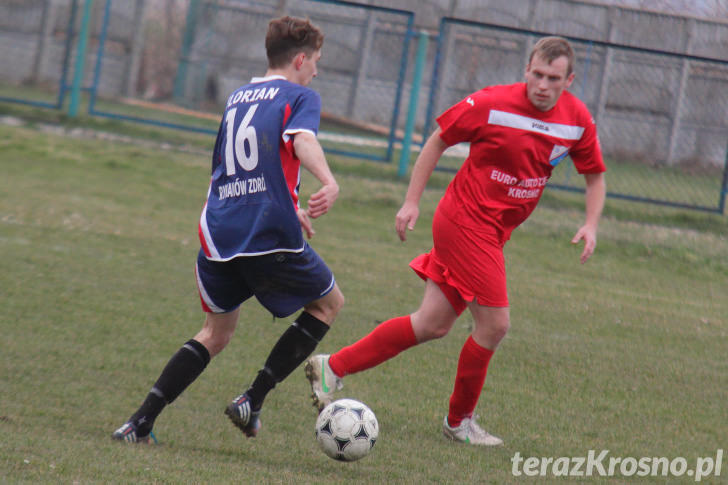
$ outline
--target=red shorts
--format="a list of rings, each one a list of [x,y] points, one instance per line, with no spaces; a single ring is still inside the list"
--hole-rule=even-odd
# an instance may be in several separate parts
[[[459,316],[465,309],[468,303],[477,299],[477,304],[494,307],[508,307],[508,303],[503,245],[499,236],[495,231],[479,231],[462,227],[452,222],[438,208],[433,219],[433,238],[434,246],[432,250],[415,258],[409,265],[423,280],[431,279],[439,286]]]

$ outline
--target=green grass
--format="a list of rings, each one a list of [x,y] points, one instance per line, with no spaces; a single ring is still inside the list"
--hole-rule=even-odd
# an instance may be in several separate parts
[[[192,269],[198,248],[196,226],[209,178],[209,151],[213,137],[194,145],[200,153],[41,132],[33,127],[0,127],[0,275],[2,391],[0,402],[0,481],[11,483],[207,483],[234,482],[351,483],[524,482],[511,474],[511,458],[517,451],[523,456],[584,456],[590,450],[610,449],[610,456],[686,457],[691,468],[698,456],[715,456],[717,448],[728,449],[728,361],[728,222],[725,217],[608,200],[596,254],[587,265],[578,265],[579,250],[568,242],[582,219],[580,195],[548,192],[541,206],[506,246],[513,328],[494,357],[477,411],[488,429],[507,441],[501,449],[479,449],[447,443],[440,433],[460,349],[473,321],[464,314],[446,338],[417,347],[366,373],[348,377],[342,395],[366,401],[378,416],[382,433],[371,457],[347,465],[327,459],[317,448],[312,434],[316,415],[308,400],[309,390],[301,368],[277,387],[266,400],[261,435],[248,441],[222,415],[223,406],[252,380],[269,350],[291,319],[274,320],[256,302],[245,303],[236,337],[196,383],[163,413],[154,429],[163,447],[133,447],[110,442],[109,435],[138,405],[171,355],[201,327],[202,319]],[[407,186],[396,178],[396,167],[329,157],[342,189],[334,210],[314,223],[317,233],[311,242],[333,269],[348,302],[319,350],[329,353],[366,334],[382,320],[413,311],[419,305],[423,284],[406,266],[412,257],[430,247],[429,222],[450,175],[436,173],[421,203],[422,217],[405,245],[397,240],[392,223]],[[184,135],[159,130],[153,137],[169,134],[174,146]],[[305,194],[316,188],[311,176],[302,178]],[[664,477],[643,481],[663,484]]]
[[[687,167],[652,166],[642,163],[610,159],[606,159],[609,179],[609,193],[679,204],[687,204],[703,208],[718,209],[722,183],[723,167],[704,168],[702,173],[691,173]],[[555,170],[550,182],[584,188],[583,177],[578,174],[569,160]]]
[[[35,102],[48,103],[53,105],[57,102],[59,93],[58,86],[41,88],[33,85],[26,84],[20,85],[16,85],[0,82],[0,97],[4,97],[12,99],[18,99]]]

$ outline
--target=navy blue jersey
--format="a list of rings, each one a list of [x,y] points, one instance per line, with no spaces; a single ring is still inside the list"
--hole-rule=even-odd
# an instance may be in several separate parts
[[[278,252],[301,252],[305,246],[297,214],[300,179],[300,162],[293,149],[293,134],[305,131],[316,135],[320,120],[320,95],[311,89],[288,81],[280,75],[263,78],[253,78],[250,83],[239,88],[229,97],[217,137],[212,159],[212,175],[206,203],[200,218],[199,235],[203,251],[209,260],[224,261],[240,256],[253,256]]]

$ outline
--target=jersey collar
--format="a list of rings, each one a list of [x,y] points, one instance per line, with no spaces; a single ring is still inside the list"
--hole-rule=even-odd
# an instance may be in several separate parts
[[[253,83],[260,83],[278,79],[282,80],[286,80],[285,76],[279,75],[270,75],[272,76],[262,77],[253,77],[250,82]]]

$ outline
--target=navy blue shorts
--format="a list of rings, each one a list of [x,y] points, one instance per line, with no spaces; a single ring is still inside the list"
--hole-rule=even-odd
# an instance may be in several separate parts
[[[255,296],[260,303],[276,317],[281,318],[289,316],[309,303],[324,296],[334,288],[335,280],[332,272],[316,252],[306,242],[302,253],[280,252],[260,256],[238,257],[229,261],[221,262],[208,260],[201,249],[198,255],[196,269],[197,283],[204,312],[223,313],[233,311],[249,298]]]

